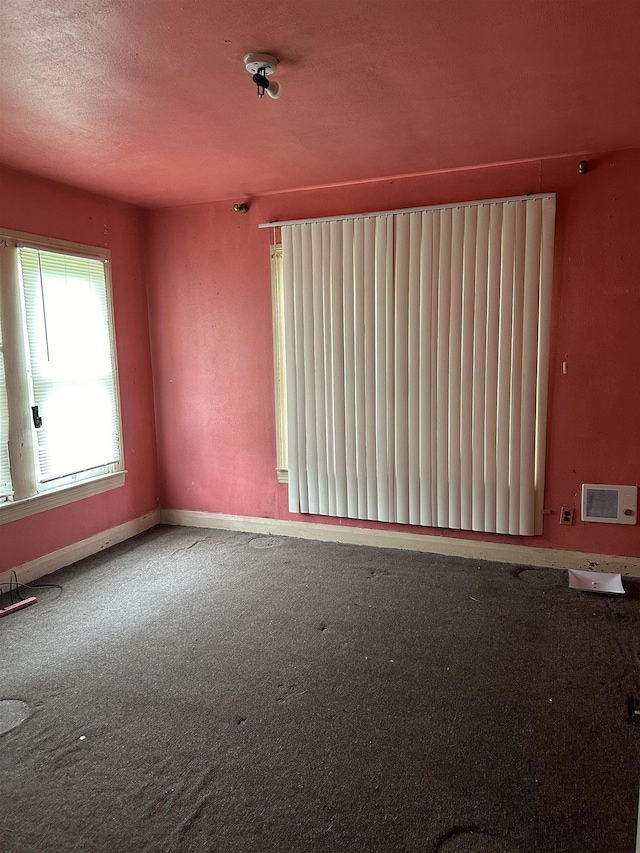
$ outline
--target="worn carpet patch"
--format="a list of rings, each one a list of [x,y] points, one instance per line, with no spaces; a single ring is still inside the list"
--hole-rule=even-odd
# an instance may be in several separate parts
[[[4,734],[24,722],[31,714],[31,709],[27,704],[19,700],[0,700],[0,735]]]

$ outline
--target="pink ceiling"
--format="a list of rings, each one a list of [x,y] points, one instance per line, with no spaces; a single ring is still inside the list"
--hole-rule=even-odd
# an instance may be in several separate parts
[[[38,0],[3,0],[0,12],[0,163],[148,206],[168,205],[244,197],[282,190],[576,152],[640,147],[640,0],[313,0]],[[281,100],[260,100],[241,60],[247,51],[271,51],[282,61],[276,77],[284,86]]]

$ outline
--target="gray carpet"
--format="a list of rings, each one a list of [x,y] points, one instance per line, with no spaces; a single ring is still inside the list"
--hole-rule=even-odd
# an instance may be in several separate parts
[[[640,726],[627,719],[626,696],[640,692],[640,599],[632,583],[629,596],[614,598],[569,590],[565,573],[419,554],[187,528],[158,528],[41,580],[63,584],[63,592],[42,589],[37,605],[1,619],[2,669],[0,696],[15,717],[26,702],[31,715],[0,736],[0,849],[5,853],[268,853],[338,851],[388,853],[634,853]]]

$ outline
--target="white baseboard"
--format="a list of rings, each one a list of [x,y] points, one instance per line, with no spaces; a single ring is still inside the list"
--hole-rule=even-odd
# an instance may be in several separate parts
[[[614,572],[629,576],[640,576],[640,558],[598,554],[462,539],[444,536],[425,535],[395,531],[336,525],[178,510],[157,510],[14,568],[20,581],[27,583],[132,537],[160,523],[164,524],[221,529],[333,542],[409,550],[475,559],[562,569],[582,569]],[[9,583],[11,570],[0,574],[0,582]]]
[[[161,523],[166,524],[232,530],[379,547],[412,550],[451,556],[560,569],[594,569],[627,575],[640,576],[640,558],[588,553],[511,544],[490,542],[376,529],[263,518],[237,516],[184,510],[161,510]]]
[[[0,583],[9,583],[13,571],[17,572],[18,580],[23,583],[28,583],[41,577],[130,538],[160,523],[161,514],[159,509],[152,512],[45,555],[0,574]]]

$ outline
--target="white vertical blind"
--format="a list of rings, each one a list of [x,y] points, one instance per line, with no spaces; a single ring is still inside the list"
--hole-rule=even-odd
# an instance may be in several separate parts
[[[325,222],[289,224],[282,227],[285,302],[290,511],[523,535],[541,532],[549,323],[555,197],[545,196],[376,215]]]
[[[23,247],[19,249],[29,347],[33,400],[42,419],[42,426],[37,429],[39,484],[55,485],[63,478],[90,471],[110,470],[120,459],[119,420],[104,266],[103,261]]]

